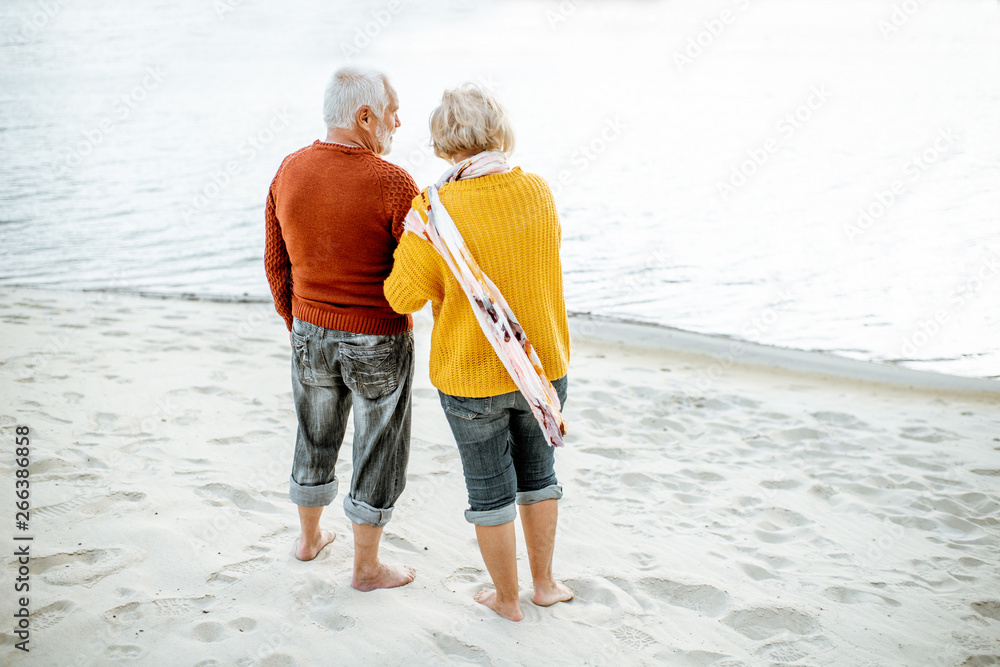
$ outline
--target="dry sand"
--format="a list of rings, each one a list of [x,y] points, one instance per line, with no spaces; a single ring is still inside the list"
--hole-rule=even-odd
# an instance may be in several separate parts
[[[6,544],[14,545],[14,425],[31,427],[30,654],[17,651],[13,634],[15,561],[5,547],[0,663],[51,665],[395,665],[428,664],[561,665],[983,665],[1000,663],[1000,412],[997,392],[954,392],[930,379],[922,390],[895,386],[893,372],[873,370],[866,382],[808,372],[760,368],[760,349],[728,363],[649,342],[650,330],[638,328],[630,346],[607,342],[629,328],[577,320],[566,417],[571,435],[556,459],[564,487],[555,570],[578,595],[573,602],[540,609],[531,604],[526,560],[519,550],[525,621],[506,623],[471,599],[489,581],[467,522],[460,460],[427,373],[429,322],[419,322],[412,456],[408,486],[385,533],[383,557],[415,566],[418,578],[406,588],[362,594],[349,587],[352,537],[338,498],[323,520],[339,537],[315,562],[300,563],[291,556],[298,521],[286,492],[295,422],[291,404],[287,334],[271,307],[8,288],[0,297],[2,474]],[[338,474],[348,479],[351,459],[343,450]]]

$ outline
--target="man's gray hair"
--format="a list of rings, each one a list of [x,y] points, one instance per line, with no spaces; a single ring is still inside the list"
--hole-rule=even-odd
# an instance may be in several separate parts
[[[369,106],[379,122],[381,122],[390,103],[395,94],[390,85],[386,76],[380,72],[347,65],[334,73],[326,87],[323,112],[325,123],[329,129],[354,129],[356,112],[363,106]]]

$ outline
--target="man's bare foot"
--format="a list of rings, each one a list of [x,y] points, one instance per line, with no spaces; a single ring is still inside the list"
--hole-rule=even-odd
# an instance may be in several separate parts
[[[532,597],[533,603],[539,606],[549,606],[558,602],[571,600],[575,595],[568,587],[561,583],[553,581],[543,583],[537,581],[534,586],[534,593]]]
[[[379,563],[377,567],[360,571],[355,571],[353,576],[352,585],[355,589],[365,592],[377,589],[403,586],[413,581],[415,574],[414,568],[404,565],[388,565]]]
[[[501,616],[512,621],[519,621],[523,619],[523,614],[520,607],[520,602],[516,599],[511,602],[501,603],[498,599],[497,592],[493,589],[478,592],[474,597],[475,600],[491,609]]]
[[[330,531],[322,530],[317,537],[307,540],[300,536],[296,543],[295,556],[299,561],[310,561],[316,558],[323,548],[335,540],[336,535]]]

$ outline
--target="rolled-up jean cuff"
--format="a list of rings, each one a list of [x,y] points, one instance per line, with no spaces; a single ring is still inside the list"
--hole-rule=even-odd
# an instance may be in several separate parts
[[[338,481],[335,477],[331,482],[321,485],[307,486],[299,485],[290,475],[290,480],[289,497],[293,503],[300,506],[313,507],[327,506],[333,501],[338,492]]]
[[[531,504],[550,499],[559,499],[563,497],[563,487],[557,483],[537,490],[516,493],[516,504],[523,505]]]
[[[391,518],[394,507],[380,509],[354,499],[349,494],[344,501],[344,507],[347,517],[354,523],[379,527],[383,526],[388,523]]]
[[[476,525],[488,527],[501,525],[513,521],[517,514],[514,502],[506,506],[497,509],[481,511],[465,510],[465,517],[468,522]]]

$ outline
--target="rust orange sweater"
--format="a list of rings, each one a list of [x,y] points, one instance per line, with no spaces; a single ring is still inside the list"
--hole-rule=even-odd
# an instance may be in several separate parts
[[[394,334],[412,329],[412,316],[396,314],[385,299],[383,285],[393,266],[393,253],[403,232],[403,221],[418,190],[410,174],[367,149],[317,141],[285,158],[271,185],[265,210],[266,226],[265,268],[276,308],[290,331],[293,316],[321,327],[366,334]]]

